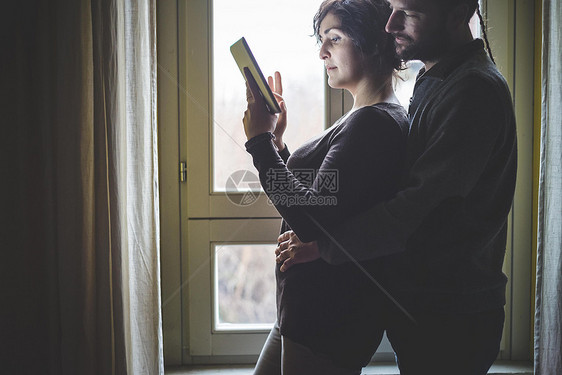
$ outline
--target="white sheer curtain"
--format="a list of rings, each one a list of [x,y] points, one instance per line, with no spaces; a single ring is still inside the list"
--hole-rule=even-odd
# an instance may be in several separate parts
[[[3,300],[0,320],[1,328],[0,372],[19,374],[163,374],[159,247],[159,211],[156,124],[156,0],[39,0],[10,3],[10,9],[3,9],[1,27],[5,42],[2,47],[2,101],[3,129],[1,149],[6,166],[3,172],[1,243],[3,252],[0,274]]]
[[[160,296],[159,229],[159,216],[158,174],[156,91],[157,87],[156,30],[156,0],[126,0],[125,5],[125,41],[126,77],[127,180],[128,272],[130,306],[129,310],[130,334],[131,374],[148,373],[152,374],[163,373],[163,346]]]
[[[541,151],[539,193],[538,248],[535,329],[535,374],[540,375],[562,374],[562,228],[562,64],[560,52],[562,48],[562,3],[558,0],[543,0],[543,45],[542,68],[542,90]]]

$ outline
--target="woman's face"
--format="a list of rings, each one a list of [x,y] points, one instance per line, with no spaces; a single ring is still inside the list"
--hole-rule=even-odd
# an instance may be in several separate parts
[[[319,30],[319,37],[321,45],[319,56],[324,62],[328,78],[328,84],[333,88],[346,89],[353,93],[365,75],[364,58],[353,42],[341,29],[341,23],[339,19],[331,13],[328,13],[321,22]]]

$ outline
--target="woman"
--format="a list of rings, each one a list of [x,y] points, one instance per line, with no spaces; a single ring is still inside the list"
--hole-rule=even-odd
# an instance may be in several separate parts
[[[408,125],[406,113],[397,100],[391,85],[393,72],[401,67],[391,37],[383,31],[391,10],[385,0],[325,0],[314,18],[314,33],[320,44],[320,58],[324,61],[330,87],[349,90],[354,100],[353,108],[331,127],[290,154],[282,139],[286,124],[286,106],[282,99],[281,78],[278,73],[269,81],[283,111],[278,117],[269,114],[254,80],[248,73],[248,107],[243,121],[248,140],[246,146],[259,172],[261,184],[283,218],[281,233],[292,229],[302,241],[312,241],[346,218],[393,195],[400,177]],[[382,338],[386,299],[372,280],[370,274],[377,275],[377,263],[373,261],[332,266],[319,258],[311,262],[297,265],[286,271],[278,265],[276,270],[278,319],[263,349],[254,374],[359,374],[376,350]],[[310,171],[314,171],[314,178],[309,180]]]

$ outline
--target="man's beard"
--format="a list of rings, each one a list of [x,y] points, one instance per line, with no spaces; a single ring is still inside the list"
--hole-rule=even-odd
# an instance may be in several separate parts
[[[414,60],[429,61],[438,61],[447,50],[446,43],[446,31],[444,27],[435,29],[430,35],[426,36],[423,40],[415,42],[410,39],[411,44],[398,51],[398,56],[404,61]],[[398,44],[394,43],[397,47]]]

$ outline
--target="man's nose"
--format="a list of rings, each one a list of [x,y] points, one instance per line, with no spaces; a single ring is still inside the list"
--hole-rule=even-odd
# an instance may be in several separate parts
[[[385,27],[385,31],[388,33],[394,33],[392,32],[402,31],[404,28],[404,18],[402,14],[395,11],[394,10],[391,14]]]

